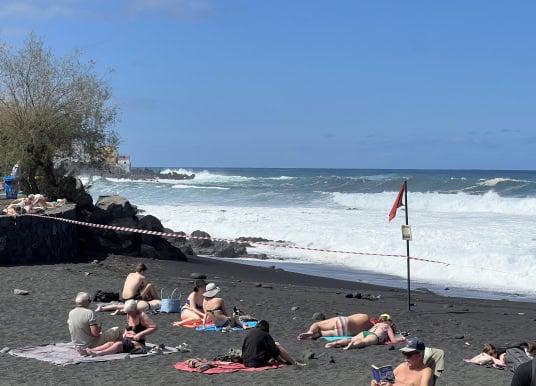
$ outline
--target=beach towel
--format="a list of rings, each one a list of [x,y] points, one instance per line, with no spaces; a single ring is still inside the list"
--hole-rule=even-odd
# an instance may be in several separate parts
[[[261,367],[246,367],[244,364],[240,363],[217,361],[209,361],[209,366],[198,368],[193,368],[189,366],[186,362],[177,362],[174,366],[177,370],[200,373],[205,374],[212,374],[227,373],[241,371],[262,371],[271,369],[275,369],[286,365],[284,364],[280,364],[272,365]]]
[[[204,328],[201,326],[196,327],[196,331],[223,331],[223,327],[216,327],[216,326],[212,324],[213,325],[206,325]],[[252,328],[256,327],[257,323],[257,321],[247,321],[249,322],[244,322],[242,323],[248,327],[248,328]],[[234,327],[233,326],[232,331],[243,331],[244,329],[240,327]]]
[[[74,348],[72,342],[64,343],[48,344],[36,346],[29,346],[22,348],[9,350],[9,354],[19,357],[30,358],[51,363],[55,365],[62,366],[77,364],[84,362],[101,362],[121,359],[143,357],[159,354],[157,351],[150,351],[145,354],[135,354],[121,353],[95,357],[87,356],[81,356]],[[162,354],[168,354],[178,352],[177,348],[169,347],[162,348]],[[147,343],[147,349],[150,350],[158,345]]]
[[[323,339],[329,342],[345,339],[350,339],[354,337],[352,336],[322,336],[321,339]],[[400,341],[390,342],[392,341],[387,341],[382,344],[389,345],[395,344],[397,343],[401,343]]]

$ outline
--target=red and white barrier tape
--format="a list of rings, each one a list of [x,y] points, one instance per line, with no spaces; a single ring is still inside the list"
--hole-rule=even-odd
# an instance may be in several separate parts
[[[84,222],[80,221],[37,214],[24,214],[23,216],[45,217],[56,220],[83,226],[120,231],[137,233],[158,236],[205,240],[223,241],[242,244],[255,244],[278,248],[284,248],[319,252],[374,256],[398,257],[407,258],[407,255],[393,254],[371,253],[364,252],[344,251],[325,249],[302,247],[285,244],[269,242],[260,242],[245,240],[227,239],[223,238],[205,237],[189,236],[183,233],[172,232],[168,233],[164,232],[152,231],[142,229],[122,227]],[[450,265],[449,263],[428,259],[413,257],[408,257],[413,260],[439,264]]]

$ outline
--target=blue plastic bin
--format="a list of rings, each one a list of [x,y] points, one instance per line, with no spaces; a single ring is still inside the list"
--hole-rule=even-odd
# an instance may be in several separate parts
[[[17,197],[17,190],[16,177],[12,176],[6,176],[3,178],[5,185],[5,189],[6,199],[16,199]]]

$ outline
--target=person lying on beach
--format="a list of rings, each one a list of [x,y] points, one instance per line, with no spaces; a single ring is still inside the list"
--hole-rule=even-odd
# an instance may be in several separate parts
[[[129,353],[136,349],[143,349],[145,346],[145,337],[150,334],[154,333],[157,329],[156,325],[145,312],[137,310],[137,300],[128,300],[123,307],[127,315],[127,325],[121,341],[112,342],[108,342],[94,348],[85,350],[85,355],[96,356],[101,356],[118,353]],[[84,355],[83,350],[80,354]]]
[[[31,202],[32,202],[30,197],[25,197],[23,198],[19,198],[12,201],[1,213],[6,215],[11,216],[19,215],[27,213],[31,208]]]
[[[55,208],[59,207],[65,204],[68,201],[65,199],[60,199],[56,201],[49,201],[49,197],[47,195],[39,194],[30,194],[29,196],[32,200],[32,207],[35,208],[43,208],[41,209]]]
[[[244,339],[242,345],[241,362],[247,367],[263,367],[273,363],[284,363],[292,365],[304,365],[294,360],[282,345],[274,341],[273,337],[269,334],[269,324],[266,320],[262,320],[257,323],[255,328],[251,329]]]
[[[367,314],[354,314],[347,316],[339,316],[313,323],[306,332],[299,334],[297,340],[314,339],[324,336],[355,336],[360,332],[371,328],[373,324]]]
[[[209,318],[210,318],[216,327],[228,328],[235,327],[240,327],[247,329],[248,327],[244,324],[242,324],[238,315],[229,316],[226,312],[223,298],[217,297],[215,296],[219,293],[220,289],[215,283],[208,283],[205,288],[203,304],[204,315],[202,323],[203,328],[205,327]]]
[[[342,347],[346,350],[353,348],[360,348],[372,345],[382,344],[388,341],[394,342],[403,341],[406,339],[397,340],[393,331],[391,318],[389,314],[383,314],[378,318],[378,322],[372,326],[369,330],[365,330],[359,333],[350,339],[343,339],[336,341],[330,342],[325,345],[326,348],[337,347]]]
[[[124,304],[118,303],[119,304],[99,305],[95,310],[95,312],[107,312],[112,311],[112,314],[115,315],[125,314],[124,308]],[[155,299],[150,301],[138,300],[137,303],[137,307],[139,311],[143,311],[158,310],[161,306],[161,300]]]
[[[76,307],[69,312],[68,321],[67,321],[72,341],[77,349],[83,349],[99,346],[107,342],[119,340],[121,336],[119,328],[115,327],[109,329],[101,334],[101,327],[98,325],[93,311],[88,308],[91,302],[91,298],[87,292],[79,292],[75,299]]]
[[[198,278],[195,282],[193,290],[188,297],[185,303],[181,309],[181,321],[177,321],[172,323],[173,326],[181,326],[188,323],[197,322],[201,323],[205,315],[203,307],[204,295],[206,284],[204,280]]]
[[[404,356],[404,361],[394,369],[395,385],[432,386],[434,381],[432,369],[424,364],[424,356],[425,346],[424,342],[417,337],[413,337],[407,340],[405,347],[401,348],[400,350]],[[385,382],[379,383],[374,380],[371,380],[370,386],[390,386],[394,384],[390,382]]]
[[[469,360],[471,363],[480,364],[480,365],[485,364],[494,364],[504,366],[505,364],[504,360],[506,351],[505,349],[498,351],[494,345],[486,343],[483,348],[482,352]]]
[[[150,301],[155,299],[160,300],[160,298],[151,283],[147,283],[145,275],[147,268],[144,263],[139,263],[136,267],[136,272],[132,273],[129,273],[125,281],[122,293],[122,299],[127,300],[141,300]]]

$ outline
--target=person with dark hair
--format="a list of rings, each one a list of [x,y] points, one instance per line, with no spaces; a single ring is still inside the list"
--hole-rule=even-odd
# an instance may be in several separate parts
[[[195,281],[193,290],[188,297],[185,303],[181,308],[181,321],[173,322],[172,326],[181,326],[184,324],[192,323],[192,322],[201,324],[205,314],[203,309],[203,305],[204,295],[206,285],[205,280],[199,279]]]
[[[155,289],[151,283],[146,282],[145,272],[147,271],[147,267],[143,263],[139,263],[136,267],[136,272],[128,274],[128,275],[125,281],[122,293],[122,299],[127,300],[143,300],[148,301],[155,300],[160,300],[160,299]]]
[[[282,345],[274,341],[273,337],[269,334],[269,324],[266,320],[262,320],[257,323],[256,327],[250,331],[244,339],[242,346],[241,362],[247,367],[263,367],[271,364],[282,363],[293,365],[304,365],[294,360]]]

